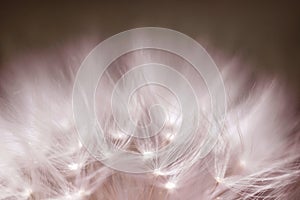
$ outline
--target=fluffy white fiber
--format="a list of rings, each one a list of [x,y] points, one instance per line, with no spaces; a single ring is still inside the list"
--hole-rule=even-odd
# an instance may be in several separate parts
[[[155,151],[171,143],[176,134],[179,117],[172,118],[172,112],[177,116],[178,110],[170,94],[158,87],[145,88],[133,96],[129,110],[137,121],[147,120],[143,110],[148,109],[147,103],[162,102],[169,112],[165,128],[154,138],[142,140],[125,135],[118,130],[105,106],[108,95],[117,79],[133,64],[139,63],[139,59],[149,61],[150,58],[159,61],[168,57],[166,53],[146,51],[126,56],[113,64],[101,82],[97,94],[98,114],[107,138],[116,148],[144,155],[145,159],[153,168],[153,172],[142,174],[133,174],[112,170],[91,156],[80,142],[73,119],[72,106],[72,89],[76,72],[85,53],[77,53],[73,50],[51,54],[35,53],[30,56],[25,56],[7,64],[6,68],[1,72],[0,155],[0,199],[14,200],[31,199],[48,199],[59,200],[74,199],[129,200],[151,199],[155,200],[164,199],[206,200],[225,199],[280,199],[295,200],[300,198],[300,137],[298,120],[294,110],[293,102],[289,100],[287,89],[278,81],[266,76],[253,77],[251,73],[243,69],[243,63],[235,61],[224,64],[221,69],[228,97],[228,107],[225,123],[220,132],[218,141],[211,152],[203,159],[197,160],[193,157],[207,130],[208,121],[205,116],[209,114],[209,97],[202,84],[197,84],[197,94],[200,98],[201,116],[201,130],[190,137],[194,141],[183,149],[174,149],[176,155],[182,155],[174,162],[160,169],[161,160],[156,160]],[[169,65],[177,63],[179,71],[193,81],[193,73],[189,67],[169,55]],[[107,154],[108,157],[113,157],[117,163],[119,158],[115,155]]]

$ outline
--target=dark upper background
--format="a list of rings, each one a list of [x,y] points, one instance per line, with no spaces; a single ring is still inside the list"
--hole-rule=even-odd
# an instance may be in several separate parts
[[[276,3],[276,1],[251,3],[240,2],[216,1],[203,2],[193,1],[169,1],[165,2],[157,1],[150,1],[146,3],[138,1],[130,1],[90,2],[86,1],[76,2],[72,1],[66,2],[22,2],[13,1],[7,2],[1,1],[0,6],[0,63],[2,67],[16,56],[30,51],[48,48],[61,44],[68,40],[90,34],[96,35],[101,33],[98,42],[112,35],[130,28],[145,26],[160,26],[177,30],[200,40],[210,53],[217,51],[222,53],[229,58],[237,55],[241,57],[254,68],[260,70],[281,75],[287,80],[291,87],[300,94],[300,4],[289,2]],[[204,42],[209,41],[209,46]]]

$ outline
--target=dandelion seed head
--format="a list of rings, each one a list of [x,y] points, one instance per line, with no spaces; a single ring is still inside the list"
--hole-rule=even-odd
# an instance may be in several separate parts
[[[195,94],[202,97],[197,111],[192,106],[189,113],[189,123],[196,113],[201,113],[197,131],[190,130],[187,139],[176,141],[181,138],[180,126],[182,121],[179,106],[167,95],[155,87],[140,95],[136,95],[128,111],[136,121],[144,122],[146,117],[140,117],[140,110],[144,115],[153,114],[147,103],[160,103],[162,99],[165,114],[165,125],[153,136],[141,139],[130,136],[131,132],[123,133],[124,129],[119,129],[117,124],[111,122],[113,117],[109,111],[110,107],[102,102],[99,105],[99,127],[105,129],[107,138],[100,140],[105,148],[97,158],[87,150],[87,146],[97,150],[99,143],[97,136],[98,132],[89,135],[88,123],[84,129],[89,137],[81,141],[72,121],[72,103],[70,94],[77,69],[65,69],[63,60],[48,59],[51,67],[47,66],[47,59],[42,61],[37,58],[15,63],[17,69],[13,77],[9,77],[13,82],[6,83],[6,76],[1,84],[8,96],[1,98],[0,131],[0,199],[47,199],[51,200],[78,199],[163,199],[166,192],[173,199],[296,199],[299,195],[300,172],[299,167],[299,139],[298,122],[292,114],[295,109],[291,108],[285,91],[280,84],[264,76],[261,81],[250,79],[251,75],[239,71],[244,63],[233,62],[230,66],[219,69],[222,73],[228,94],[228,110],[224,124],[218,131],[218,137],[211,152],[201,159],[195,159],[202,150],[201,146],[205,135],[209,134],[209,127],[219,123],[209,119],[210,105],[209,95],[204,93],[201,85],[193,83],[195,72],[189,70],[189,65],[171,56],[167,64],[173,65],[179,63],[176,69],[196,86]],[[149,50],[135,53],[121,58],[105,74],[102,87],[99,96],[110,99],[108,94],[119,77],[123,76],[127,69],[114,70],[118,63],[124,66],[132,64],[139,65],[145,61],[158,62],[169,56]],[[146,167],[147,173],[129,173],[112,168],[102,160],[110,160],[109,164],[120,164],[125,167]],[[179,148],[169,146],[177,142],[183,145]],[[131,162],[135,159],[135,154],[143,164]],[[186,102],[190,105],[189,98],[184,94]],[[71,65],[78,66],[79,59]],[[135,77],[131,83],[142,79]],[[170,192],[180,187],[180,192]],[[139,111],[131,113],[137,106]],[[53,98],[45,98],[45,93]],[[33,187],[20,188],[24,185]],[[28,66],[24,72],[24,65]],[[112,140],[111,145],[106,145]],[[117,102],[121,104],[121,98]],[[179,92],[185,94],[184,90]],[[158,152],[162,152],[160,157]]]

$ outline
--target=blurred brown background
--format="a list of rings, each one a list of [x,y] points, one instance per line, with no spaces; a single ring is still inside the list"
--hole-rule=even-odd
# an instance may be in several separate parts
[[[145,26],[159,26],[177,30],[197,39],[208,51],[220,66],[218,58],[214,58],[215,52],[221,53],[228,58],[240,57],[255,69],[277,74],[285,78],[296,93],[300,94],[300,3],[284,1],[280,3],[276,1],[264,2],[248,2],[210,1],[206,2],[192,1],[150,1],[146,3],[139,1],[111,1],[107,2],[81,1],[66,1],[32,2],[2,1],[0,5],[0,63],[2,67],[17,55],[21,55],[28,52],[55,47],[85,35],[99,35],[95,44],[112,35],[131,28]]]

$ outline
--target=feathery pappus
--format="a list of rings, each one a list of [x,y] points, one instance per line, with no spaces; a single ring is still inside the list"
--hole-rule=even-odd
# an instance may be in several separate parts
[[[131,157],[122,157],[119,150],[139,155],[152,171],[145,173],[128,173],[112,169],[93,156],[81,141],[73,118],[72,103],[72,91],[77,69],[90,48],[84,47],[79,52],[77,46],[54,53],[41,52],[21,57],[8,63],[1,73],[0,154],[0,199],[12,200],[35,199],[63,200],[70,199],[134,200],[147,199],[159,200],[168,199],[214,200],[219,199],[278,199],[297,200],[300,196],[300,141],[299,122],[295,110],[296,104],[280,79],[265,75],[256,75],[250,70],[244,68],[242,62],[234,59],[219,67],[225,85],[227,100],[227,110],[224,122],[218,133],[217,142],[204,158],[197,159],[197,155],[212,123],[219,123],[211,120],[211,105],[209,93],[201,76],[195,72],[192,66],[182,58],[164,51],[149,49],[139,50],[123,55],[111,64],[99,81],[95,97],[98,123],[103,129],[105,141],[116,151],[101,152],[102,159],[109,159],[116,163],[125,161],[129,166]],[[125,74],[135,70],[134,66],[139,66],[147,63],[161,63],[172,67],[188,80],[193,87],[198,101],[199,109],[194,109],[185,90],[178,84],[177,94],[158,84],[148,84],[133,91],[128,102],[121,99],[116,100],[119,107],[114,114],[111,108],[111,100],[115,86],[119,83],[121,92],[140,80],[147,82],[146,73],[141,70],[126,82],[118,82]],[[163,127],[154,135],[144,138],[138,138],[123,131],[115,121],[120,107],[125,107],[136,126],[146,126],[152,121],[159,123],[163,120]],[[199,115],[198,128],[182,141],[184,148],[173,148],[163,157],[158,157],[156,153],[173,143],[179,133],[182,120],[180,106],[186,103],[192,111],[189,116],[189,122],[193,123],[195,113]],[[176,157],[171,163],[165,164],[165,159]],[[182,95],[185,102],[179,102],[176,95]],[[100,145],[93,137],[90,145]],[[152,105],[160,105],[163,110]]]

